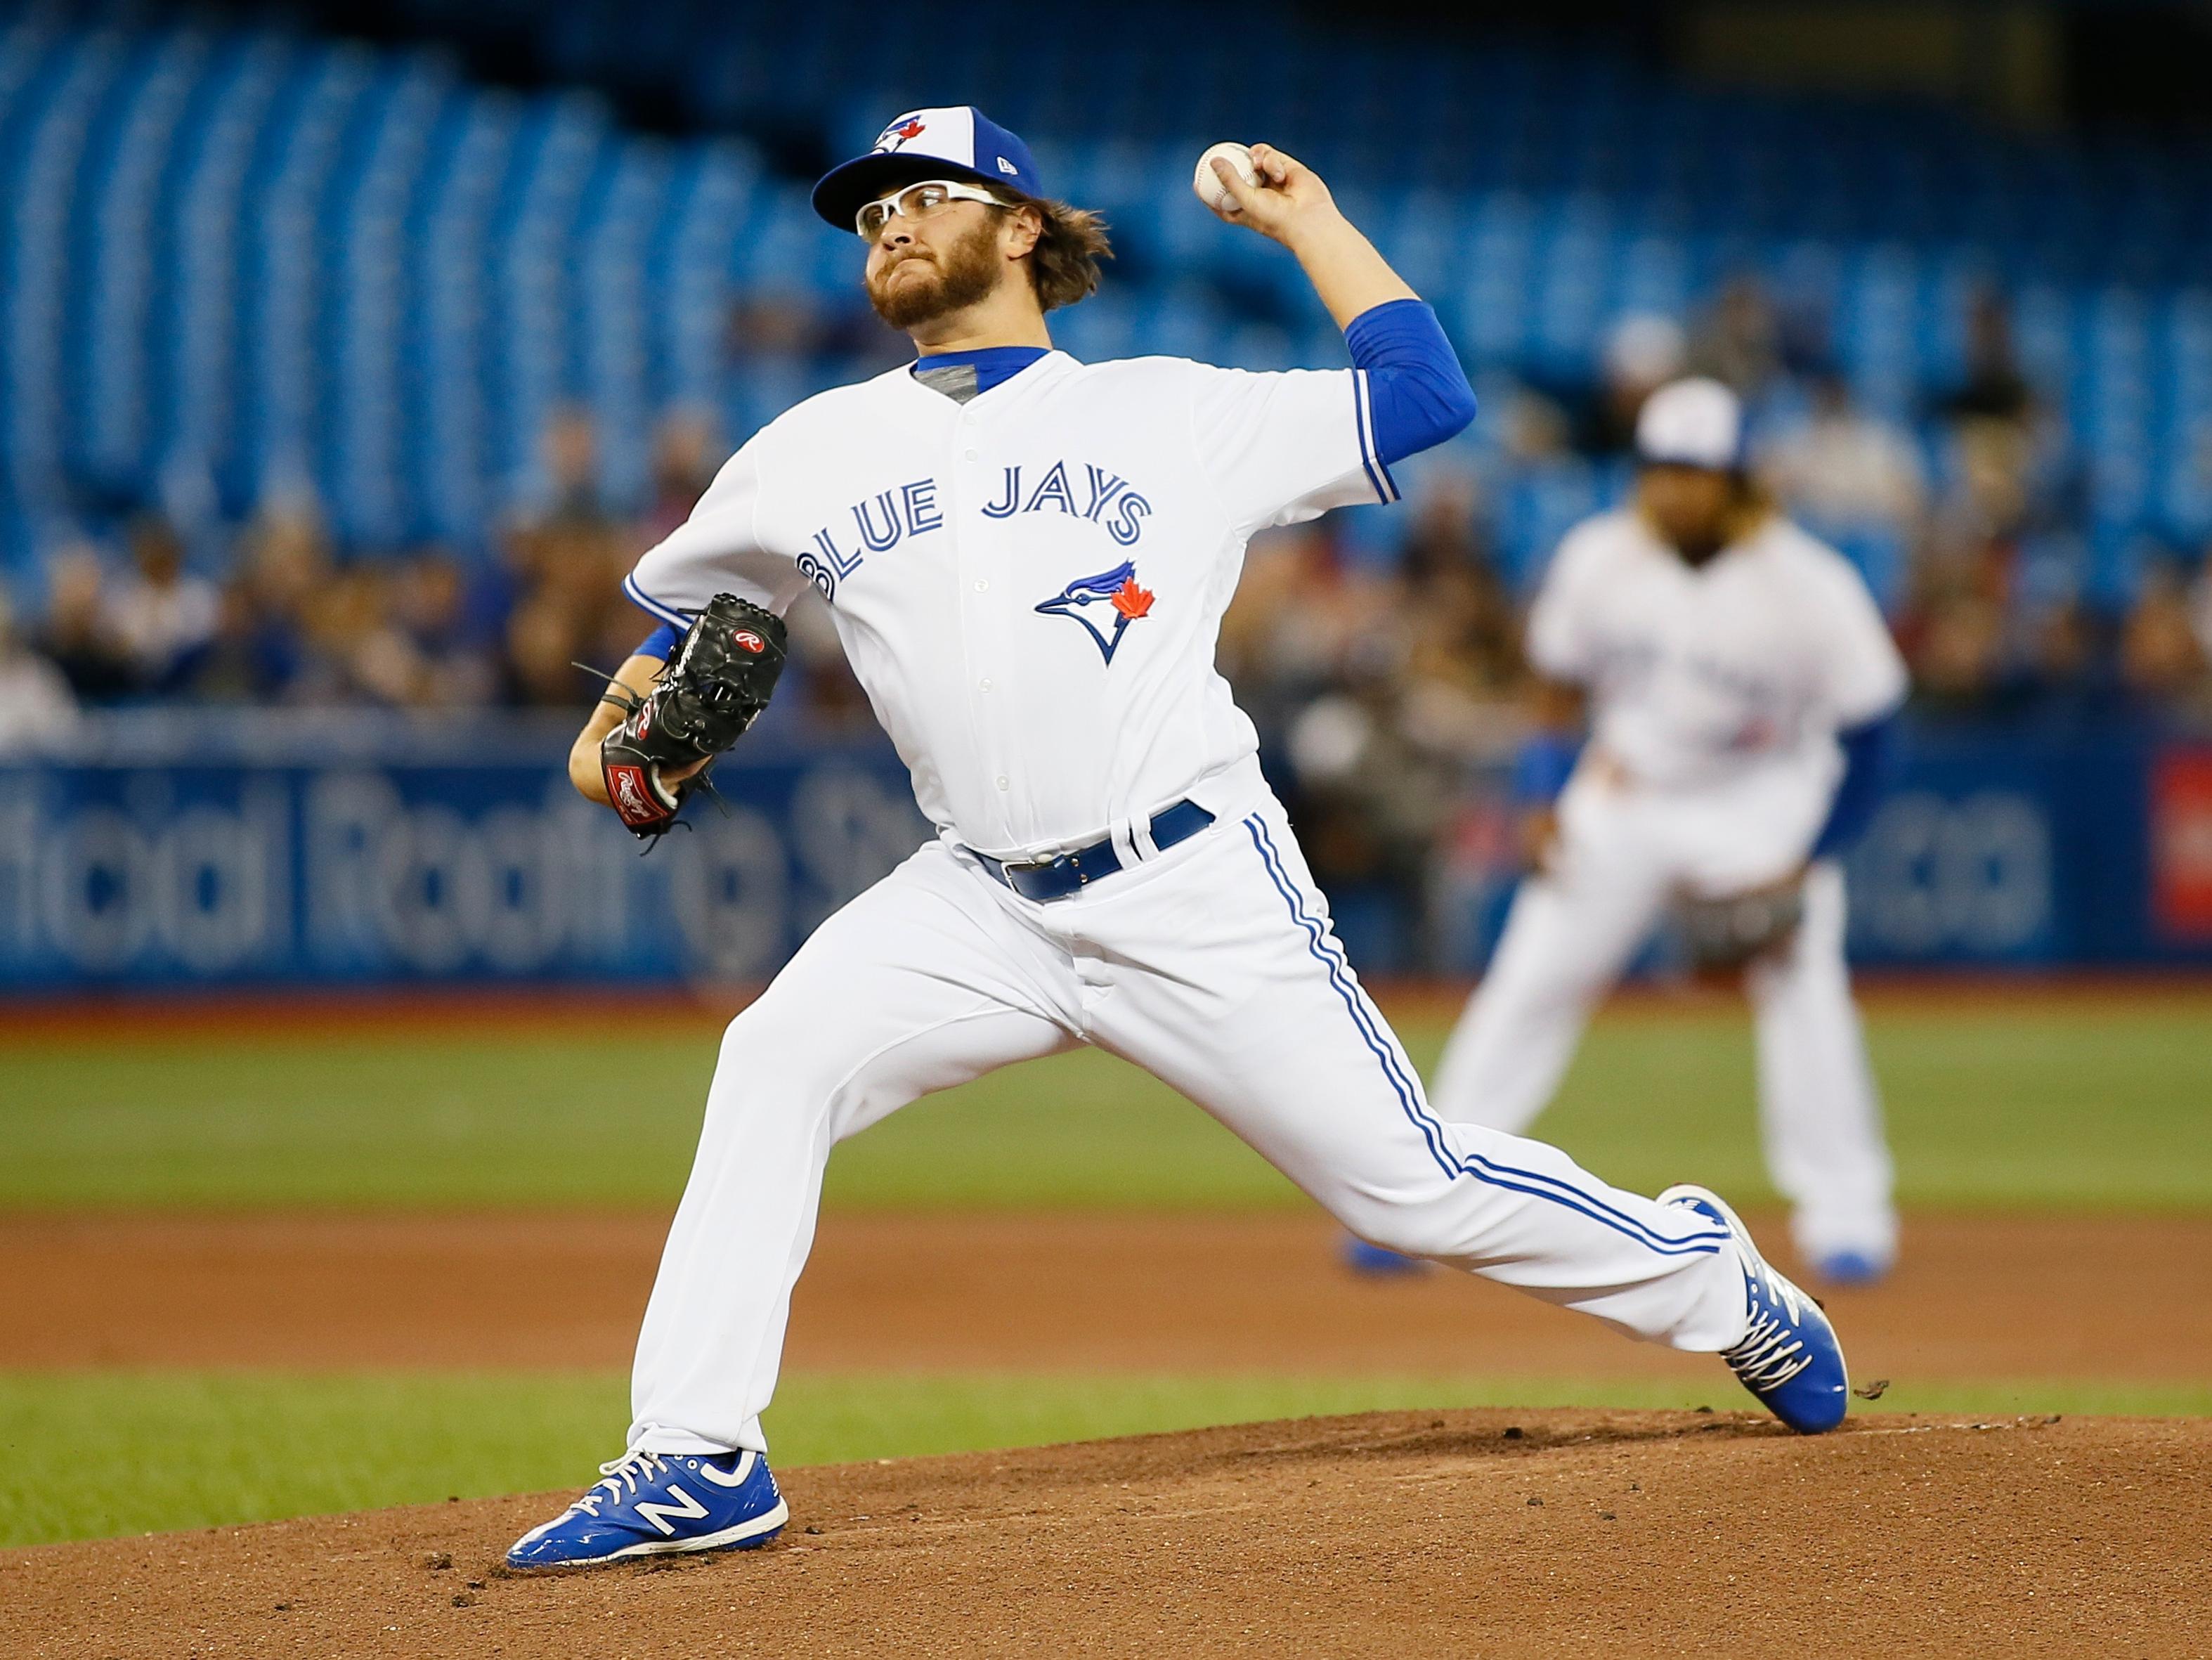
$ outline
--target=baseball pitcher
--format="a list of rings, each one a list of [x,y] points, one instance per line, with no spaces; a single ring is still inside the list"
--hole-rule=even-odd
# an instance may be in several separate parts
[[[1741,972],[1755,1011],[1761,1123],[1771,1172],[1792,1205],[1795,1243],[1826,1280],[1863,1284],[1887,1271],[1897,1247],[1889,1158],[1844,964],[1844,877],[1836,857],[1876,804],[1891,720],[1905,691],[1906,672],[1869,592],[1847,561],[1766,508],[1742,476],[1739,404],[1720,383],[1692,378],[1656,391],[1640,412],[1638,503],[1588,520],[1568,533],[1553,558],[1528,622],[1528,654],[1540,674],[1588,696],[1590,738],[1578,757],[1547,738],[1523,754],[1522,784],[1535,807],[1534,870],[1518,892],[1491,968],[1449,1043],[1432,1091],[1437,1114],[1450,1123],[1521,1133],[1554,1093],[1591,1009],[1664,913],[1674,909],[1696,966]]]
[[[1085,365],[1051,348],[1045,315],[1091,293],[1106,239],[1094,216],[1049,199],[1024,143],[969,106],[913,111],[816,187],[820,216],[858,240],[874,310],[915,343],[914,363],[805,401],[765,427],[728,461],[689,521],[641,558],[626,588],[667,627],[625,665],[572,757],[577,784],[655,836],[774,687],[784,610],[810,586],[828,602],[851,663],[902,757],[937,838],[822,926],[725,1037],[693,1171],[669,1237],[637,1347],[628,1449],[573,1505],[514,1544],[508,1560],[526,1569],[761,1544],[787,1519],[761,1431],[831,1147],[927,1092],[1086,1043],[1141,1064],[1213,1114],[1363,1237],[1502,1280],[1651,1342],[1721,1353],[1778,1416],[1808,1432],[1840,1421],[1847,1388],[1840,1349],[1819,1310],[1766,1266],[1724,1204],[1698,1188],[1650,1199],[1607,1187],[1550,1147],[1440,1119],[1334,936],[1328,909],[1255,761],[1255,733],[1212,666],[1218,627],[1254,531],[1396,496],[1390,465],[1463,429],[1474,397],[1435,318],[1342,215],[1314,172],[1266,145],[1216,164],[1220,216],[1287,246],[1345,333],[1352,369],[1250,374],[1162,356]]]

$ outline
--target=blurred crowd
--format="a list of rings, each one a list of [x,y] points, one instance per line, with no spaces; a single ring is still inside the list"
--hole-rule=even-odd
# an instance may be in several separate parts
[[[1887,417],[1862,405],[1830,355],[1816,308],[1798,316],[1750,278],[1729,284],[1699,318],[1630,317],[1615,328],[1592,384],[1513,387],[1504,446],[1517,470],[1540,470],[1567,460],[1625,469],[1635,412],[1651,387],[1683,372],[1714,374],[1738,391],[1752,417],[1752,465],[1784,511],[1849,555],[1870,581],[1912,669],[1916,702],[1928,713],[2154,710],[2197,721],[2212,716],[2212,564],[2203,548],[2147,544],[2127,550],[2123,576],[2094,568],[2085,466],[2061,410],[2021,368],[2006,297],[1993,289],[1976,293],[1968,309],[1963,372],[1954,384],[1929,390],[1915,408]]]
[[[656,623],[621,594],[620,581],[641,552],[687,518],[726,453],[713,419],[692,410],[671,412],[655,433],[650,496],[641,508],[618,513],[601,497],[597,435],[587,414],[562,409],[544,430],[538,468],[493,537],[488,557],[430,545],[341,557],[311,499],[276,500],[213,548],[193,548],[171,523],[150,513],[121,525],[111,546],[88,538],[59,548],[46,561],[44,607],[24,617],[0,607],[0,748],[32,746],[63,733],[79,708],[152,702],[302,708],[363,707],[448,713],[495,708],[583,712],[599,695],[600,670],[618,666]],[[825,615],[794,619],[810,666],[788,684],[817,727],[872,721],[840,658]]]
[[[1786,509],[1857,560],[1888,611],[1929,713],[2145,708],[2179,719],[2212,719],[2212,569],[2200,550],[2155,550],[2124,599],[2100,599],[2087,576],[2082,483],[2062,417],[2020,368],[2003,296],[1990,291],[1973,301],[1965,374],[1905,419],[1871,413],[1826,360],[1819,333],[1748,278],[1730,284],[1693,319],[1632,315],[1615,326],[1586,380],[1490,379],[1474,434],[1407,474],[1410,507],[1390,515],[1338,515],[1256,543],[1222,643],[1222,662],[1307,810],[1321,864],[1401,874],[1423,863],[1449,825],[1466,771],[1511,749],[1524,695],[1518,623],[1541,561],[1503,555],[1502,504],[1553,474],[1602,480],[1597,500],[1626,491],[1637,408],[1652,387],[1686,371],[1714,374],[1735,386],[1753,414],[1754,465]],[[652,628],[617,587],[635,556],[687,515],[728,447],[712,416],[673,410],[658,426],[646,500],[617,505],[602,495],[597,435],[586,412],[564,409],[545,428],[537,465],[484,549],[337,550],[310,499],[280,499],[213,542],[148,514],[52,551],[15,615],[0,605],[0,744],[20,745],[62,731],[79,708],[149,702],[452,710],[496,706],[583,710],[599,683],[576,663],[613,667]],[[821,732],[866,731],[872,721],[811,598],[793,620],[799,673],[781,718]],[[757,307],[732,320],[732,370],[757,376],[778,353],[818,356],[821,342],[788,342]]]
[[[1505,502],[1548,477],[1603,481],[1597,500],[1623,500],[1632,482],[1633,424],[1647,394],[1684,373],[1712,374],[1739,391],[1752,417],[1751,466],[1780,508],[1852,557],[1882,603],[1912,672],[1916,714],[1930,721],[2148,720],[2212,731],[2212,561],[2203,550],[2145,550],[2130,592],[2101,595],[2090,568],[2082,481],[2063,419],[2020,368],[2005,301],[1993,292],[1975,300],[1965,374],[1905,417],[1885,418],[1859,404],[1818,340],[1752,281],[1734,283],[1698,318],[1630,317],[1613,331],[1596,374],[1580,383],[1492,378],[1476,431],[1453,454],[1407,476],[1401,540],[1360,541],[1361,516],[1339,514],[1256,541],[1223,635],[1221,662],[1261,731],[1264,753],[1340,919],[1374,958],[1432,966],[1467,959],[1466,941],[1443,937],[1470,908],[1495,903],[1498,873],[1518,865],[1516,826],[1498,791],[1468,787],[1477,772],[1497,777],[1532,721],[1534,693],[1519,648],[1521,620],[1549,545],[1523,566],[1505,536]]]

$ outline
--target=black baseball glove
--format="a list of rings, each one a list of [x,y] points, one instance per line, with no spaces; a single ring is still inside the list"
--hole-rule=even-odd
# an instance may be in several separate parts
[[[710,760],[734,745],[769,702],[787,660],[785,623],[771,612],[732,595],[720,594],[697,615],[654,689],[641,699],[611,685],[607,696],[625,709],[625,718],[601,745],[602,771],[610,801],[627,827],[641,839],[655,840],[672,827],[688,796],[704,781],[704,768],[675,782],[664,781],[662,775]]]
[[[1697,973],[1720,975],[1744,968],[1753,960],[1787,944],[1802,922],[1804,906],[1802,876],[1795,875],[1778,884],[1715,898],[1683,895],[1675,901],[1675,915],[1692,967]]]

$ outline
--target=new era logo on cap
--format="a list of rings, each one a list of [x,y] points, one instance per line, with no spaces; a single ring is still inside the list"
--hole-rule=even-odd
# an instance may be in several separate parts
[[[816,185],[812,198],[817,212],[831,224],[848,230],[864,203],[906,184],[933,177],[1007,184],[1031,196],[1043,193],[1033,158],[1024,141],[970,106],[920,109],[902,113],[881,129],[869,153],[836,167]]]

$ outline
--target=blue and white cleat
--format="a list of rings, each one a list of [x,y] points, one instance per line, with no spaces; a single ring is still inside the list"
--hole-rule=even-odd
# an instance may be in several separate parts
[[[1680,1183],[1658,1195],[1660,1205],[1691,1209],[1729,1229],[1744,1268],[1750,1323],[1747,1336],[1721,1355],[1741,1383],[1788,1426],[1802,1434],[1814,1434],[1833,1429],[1844,1421],[1849,1401],[1848,1375],[1840,1344],[1829,1321],[1814,1299],[1764,1261],[1744,1224],[1724,1201],[1704,1187]]]
[[[560,1515],[521,1536],[506,1554],[507,1566],[526,1570],[579,1567],[652,1554],[758,1548],[776,1535],[787,1520],[788,1510],[763,1456],[754,1450],[716,1456],[633,1451],[600,1468],[603,1479]]]

